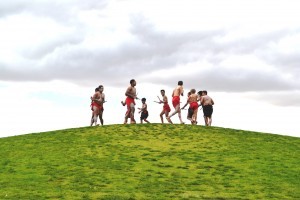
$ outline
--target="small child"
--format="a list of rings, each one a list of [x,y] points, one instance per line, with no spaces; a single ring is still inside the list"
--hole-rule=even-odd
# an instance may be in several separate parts
[[[141,111],[138,112],[141,113],[141,118],[140,116],[141,123],[142,125],[143,121],[143,120],[148,123],[151,123],[147,120],[148,114],[149,116],[147,109],[146,98],[142,98],[142,101],[141,99],[143,106],[142,104],[142,108],[137,108]]]

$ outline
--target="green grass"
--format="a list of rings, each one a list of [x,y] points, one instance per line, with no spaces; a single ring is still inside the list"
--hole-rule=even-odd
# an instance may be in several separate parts
[[[101,127],[87,127],[24,135],[0,139],[0,199],[109,199],[113,200],[126,199],[257,199],[300,199],[300,138],[213,127],[182,125],[145,124],[143,125],[113,125]]]

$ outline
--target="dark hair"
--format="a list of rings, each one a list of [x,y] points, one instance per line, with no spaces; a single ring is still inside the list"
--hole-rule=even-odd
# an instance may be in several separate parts
[[[183,85],[183,81],[178,81],[178,85],[182,86]]]
[[[104,85],[99,85],[98,87],[99,89],[104,87],[102,86]]]
[[[140,100],[145,101],[146,101],[146,98],[143,98]]]
[[[197,92],[196,91],[195,89],[191,89],[191,91],[189,91],[193,94]]]
[[[132,79],[130,80],[130,84],[131,84],[136,80]]]
[[[163,90],[162,88],[161,92],[165,92],[164,88]]]
[[[202,95],[202,91],[200,91],[197,93],[201,96]]]
[[[95,87],[95,92],[98,91],[99,91],[99,87],[97,87],[96,89]]]
[[[208,94],[206,90],[203,90],[203,93],[207,95]]]

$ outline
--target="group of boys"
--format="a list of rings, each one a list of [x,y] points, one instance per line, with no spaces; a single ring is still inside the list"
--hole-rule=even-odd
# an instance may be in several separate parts
[[[171,118],[173,116],[177,114],[178,114],[179,119],[181,124],[185,124],[182,120],[181,114],[181,110],[185,109],[185,107],[189,104],[187,119],[191,121],[191,124],[197,124],[197,116],[199,107],[202,106],[203,110],[205,125],[207,126],[211,126],[212,120],[213,107],[214,103],[213,99],[207,95],[207,91],[199,91],[196,95],[196,90],[192,88],[188,94],[187,102],[181,109],[180,106],[180,96],[183,96],[184,92],[183,87],[183,82],[179,80],[177,87],[173,90],[172,97],[172,103],[175,110],[170,116],[168,116],[169,112],[169,111],[165,110],[166,119],[167,119],[169,123],[172,123]],[[162,120],[162,115],[161,118]],[[163,119],[162,122],[163,124]]]
[[[212,120],[213,107],[214,103],[213,99],[207,95],[207,91],[199,91],[196,95],[196,90],[192,88],[188,94],[187,103],[180,109],[180,96],[183,96],[184,92],[183,86],[183,82],[179,80],[178,84],[172,93],[172,104],[175,110],[169,117],[171,109],[168,103],[168,99],[165,94],[165,90],[161,90],[162,99],[158,98],[159,101],[155,101],[156,103],[163,104],[163,108],[160,114],[161,122],[164,123],[163,115],[165,115],[166,119],[169,123],[173,124],[171,119],[174,115],[178,114],[179,119],[181,124],[185,124],[183,123],[181,115],[181,111],[189,104],[188,114],[187,119],[191,121],[191,124],[197,124],[197,116],[199,107],[202,106],[203,109],[205,125],[207,126],[211,126]],[[125,93],[126,97],[125,101],[120,101],[123,106],[127,105],[127,110],[125,116],[124,124],[127,124],[129,118],[131,124],[135,124],[136,122],[134,118],[135,108],[135,100],[139,99],[136,92],[136,82],[133,78],[130,82],[130,85],[127,89]],[[95,89],[95,94],[91,98],[92,102],[91,106],[93,111],[93,115],[91,121],[91,127],[94,122],[97,126],[97,116],[99,116],[102,126],[103,122],[102,116],[103,112],[103,104],[105,101],[105,96],[103,92],[103,87],[102,85]],[[147,105],[146,102],[146,98],[142,98],[142,107],[137,109],[141,110],[138,112],[141,113],[140,122],[143,123],[143,121],[150,123],[147,119],[148,115]]]

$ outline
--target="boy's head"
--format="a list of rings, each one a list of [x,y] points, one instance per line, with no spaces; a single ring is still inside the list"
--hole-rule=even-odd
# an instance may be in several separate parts
[[[99,90],[98,86],[96,89],[95,87],[95,92],[99,91]]]
[[[202,96],[202,91],[199,91],[198,94],[200,96]]]
[[[191,91],[191,94],[195,94],[196,92],[196,90],[195,89],[191,89],[190,93]]]
[[[146,98],[142,98],[141,100],[143,104],[144,103],[146,102]]]
[[[131,79],[130,82],[131,86],[136,86],[136,82],[135,79]]]
[[[98,89],[99,87],[99,91],[103,91],[104,89],[103,85],[99,85]]]
[[[188,92],[187,94],[188,98],[191,94],[191,92]]]
[[[183,81],[178,81],[178,85],[182,86],[183,85]]]
[[[165,94],[165,90],[162,89],[161,92],[162,96],[163,95]]]

